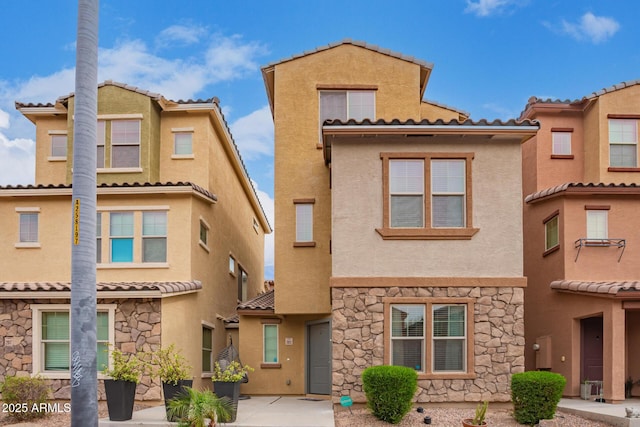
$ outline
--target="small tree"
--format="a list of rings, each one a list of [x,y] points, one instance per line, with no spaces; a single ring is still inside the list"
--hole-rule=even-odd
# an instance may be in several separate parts
[[[566,379],[560,374],[544,371],[529,371],[512,375],[511,392],[511,396],[514,407],[514,416],[517,422],[521,424],[532,425],[536,424],[543,419],[553,419],[558,404],[562,396],[563,391],[566,384]]]
[[[39,405],[46,402],[49,396],[50,391],[44,379],[40,377],[30,377],[6,377],[4,383],[0,384],[0,391],[2,394],[2,400],[6,407],[10,418],[17,421],[24,421],[34,419],[41,418],[47,415],[46,411],[33,410],[33,405]]]
[[[417,375],[416,371],[408,367],[396,366],[375,366],[365,369],[362,375],[362,379],[367,400],[367,405],[372,412],[378,419],[394,424],[399,423],[406,414],[411,410],[413,397],[417,389]]]

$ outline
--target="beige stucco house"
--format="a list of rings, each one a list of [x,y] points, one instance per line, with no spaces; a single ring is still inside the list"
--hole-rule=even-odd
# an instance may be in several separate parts
[[[527,369],[550,369],[567,377],[566,396],[579,396],[581,381],[602,381],[602,397],[608,402],[619,402],[625,399],[625,380],[639,381],[640,367],[636,362],[640,349],[640,273],[639,255],[640,225],[637,212],[640,200],[640,172],[638,156],[638,125],[640,121],[640,81],[636,80],[609,87],[574,101],[530,98],[521,118],[539,120],[541,128],[537,135],[523,145],[523,175],[525,246],[524,270],[529,282],[525,295],[526,355]],[[637,385],[632,391],[635,396],[640,395]]]
[[[214,357],[229,343],[229,336],[238,332],[226,328],[224,319],[234,314],[238,301],[249,300],[263,290],[264,235],[271,230],[216,99],[177,102],[137,88],[109,81],[98,88],[97,195],[97,246],[98,350],[114,345],[126,352],[150,351],[174,343],[191,362],[195,387],[209,386]],[[0,187],[0,380],[8,375],[41,375],[50,380],[56,398],[69,398],[69,340],[71,201],[74,94],[50,104],[16,104],[17,109],[36,125],[36,184]],[[158,378],[144,378],[137,390],[138,399],[160,399],[161,395]],[[106,352],[98,351],[98,365],[108,362]]]
[[[259,367],[243,390],[248,393],[330,394],[335,402],[347,394],[356,402],[364,401],[360,374],[367,366],[387,364],[410,366],[419,373],[419,401],[444,402],[509,400],[509,375],[524,370],[524,335],[522,249],[521,143],[537,133],[536,123],[471,121],[465,112],[423,99],[433,66],[429,63],[365,43],[346,40],[262,67],[275,125],[275,214],[278,227],[275,239],[275,292],[239,308],[242,361]]]

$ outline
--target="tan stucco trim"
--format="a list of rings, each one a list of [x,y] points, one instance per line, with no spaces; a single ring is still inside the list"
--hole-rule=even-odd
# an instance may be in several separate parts
[[[424,333],[425,345],[424,349],[425,361],[425,368],[424,372],[418,372],[418,379],[471,379],[476,378],[474,352],[475,347],[474,334],[475,327],[474,312],[475,298],[470,298],[438,297],[434,298],[428,297],[383,297],[382,300],[384,307],[384,365],[391,365],[391,315],[390,310],[392,304],[421,304],[425,306],[425,320]],[[466,304],[466,367],[465,372],[458,372],[436,373],[432,372],[432,328],[432,323],[429,316],[431,308],[435,304]]]
[[[115,299],[130,298],[136,299],[153,298],[165,298],[198,292],[200,290],[193,290],[171,293],[163,293],[158,290],[153,291],[121,291],[97,292],[97,298],[111,298]],[[54,300],[61,299],[71,299],[71,292],[67,291],[60,292],[40,291],[21,291],[19,292],[0,292],[0,299],[50,299]]]
[[[236,311],[238,315],[247,316],[259,316],[272,315],[275,313],[273,309],[240,309]]]
[[[378,85],[356,84],[317,84],[316,87],[317,90],[378,90]]]
[[[526,277],[330,277],[330,287],[527,287],[527,281]]]

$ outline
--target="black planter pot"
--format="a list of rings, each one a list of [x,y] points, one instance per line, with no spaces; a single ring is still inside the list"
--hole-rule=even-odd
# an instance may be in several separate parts
[[[135,397],[136,386],[136,382],[109,379],[105,379],[104,383],[109,416],[110,421],[123,421],[130,420],[132,416]]]
[[[169,408],[169,401],[177,396],[182,393],[186,393],[187,392],[183,389],[187,387],[192,387],[193,383],[193,380],[179,380],[177,385],[162,382],[164,396],[165,408],[167,416],[167,421],[178,421],[175,416],[170,418],[168,410]]]
[[[219,398],[226,397],[231,400],[233,405],[236,410],[233,411],[232,418],[229,422],[235,422],[236,418],[238,403],[240,392],[240,386],[241,382],[222,382],[214,381],[214,392]]]

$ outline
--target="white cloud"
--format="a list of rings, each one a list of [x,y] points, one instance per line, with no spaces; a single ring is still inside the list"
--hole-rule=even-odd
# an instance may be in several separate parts
[[[472,13],[478,16],[483,17],[502,12],[509,5],[514,3],[514,0],[479,0],[475,2],[471,0],[466,0],[467,6],[465,10],[466,13]]]
[[[580,41],[588,40],[595,44],[603,42],[612,37],[620,28],[620,24],[613,18],[595,15],[590,12],[586,12],[577,23],[571,23],[563,20],[561,26],[561,31]]]
[[[203,37],[207,35],[207,30],[204,26],[190,25],[172,25],[162,31],[156,38],[156,45],[159,47],[168,47],[174,45],[182,46],[191,45],[199,42]]]
[[[252,160],[264,155],[269,156],[273,156],[273,137],[274,133],[273,122],[270,109],[268,104],[260,109],[238,119],[230,125],[232,134],[243,158],[248,160]]]
[[[238,79],[258,70],[257,58],[266,53],[266,48],[258,42],[246,42],[239,35],[225,36],[220,34],[208,35],[203,27],[172,26],[164,30],[158,40],[170,40],[194,44],[190,57],[170,58],[149,51],[147,44],[141,40],[123,41],[112,47],[101,47],[99,53],[98,81],[113,80],[161,94],[170,99],[189,99],[216,83]],[[22,81],[0,81],[0,185],[33,183],[35,126],[14,109],[14,102],[53,103],[59,96],[65,96],[74,91],[75,73],[74,68],[65,68],[43,76],[34,76]],[[245,145],[248,158],[254,152],[262,154],[269,154],[268,141],[255,132]],[[208,42],[195,45],[197,40]]]
[[[269,223],[271,226],[272,230],[275,230],[274,199],[269,194],[259,189],[257,183],[252,180],[252,182]],[[273,232],[265,237],[265,268],[270,271],[274,265],[274,237],[275,231],[271,231]]]

